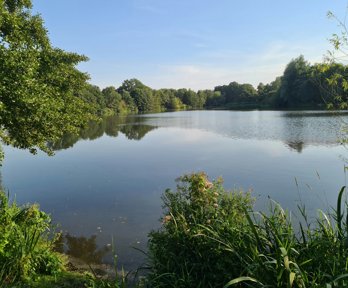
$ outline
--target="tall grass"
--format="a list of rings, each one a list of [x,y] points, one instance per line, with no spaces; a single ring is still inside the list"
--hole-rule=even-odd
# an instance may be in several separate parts
[[[271,201],[268,212],[256,212],[253,208],[253,201],[249,194],[238,191],[225,191],[220,180],[211,183],[203,172],[180,177],[176,193],[167,189],[163,197],[164,211],[162,228],[149,234],[149,262],[151,269],[148,279],[150,287],[316,287],[348,287],[348,238],[347,203],[343,203],[344,186],[339,192],[336,209],[326,213],[319,211],[316,220],[309,223],[305,207],[299,207],[300,223],[293,221],[290,214],[277,203]]]
[[[63,270],[63,262],[61,257],[53,251],[53,241],[55,240],[50,238],[50,217],[39,209],[38,205],[34,205],[19,207],[15,202],[9,203],[8,196],[4,192],[0,191],[0,287],[13,285],[13,283],[23,280],[35,277],[37,275],[52,275]]]

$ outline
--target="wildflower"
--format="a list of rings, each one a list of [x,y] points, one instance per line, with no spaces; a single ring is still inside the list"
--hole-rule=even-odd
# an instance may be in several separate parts
[[[165,224],[171,221],[172,217],[170,215],[166,215],[163,220],[163,224]]]
[[[213,183],[207,180],[205,182],[205,188],[208,189],[213,187]]]
[[[206,223],[209,224],[211,224],[211,220],[209,218]]]
[[[219,205],[216,203],[215,202],[213,206],[215,207],[213,208],[218,208]]]
[[[213,195],[217,197],[219,196],[219,193],[218,192],[214,192]]]

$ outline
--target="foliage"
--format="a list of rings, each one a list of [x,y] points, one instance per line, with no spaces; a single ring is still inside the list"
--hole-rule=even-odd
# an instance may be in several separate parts
[[[316,99],[314,98],[320,96],[315,88],[313,83],[310,78],[310,72],[311,68],[310,64],[306,61],[302,55],[297,58],[292,60],[287,66],[281,79],[281,83],[280,88],[278,102],[277,104],[281,107],[293,107],[299,105],[309,104],[312,102],[316,103],[320,102],[320,99]]]
[[[259,83],[257,90],[259,102],[261,105],[270,106],[274,106],[274,103],[276,103],[279,96],[280,89],[281,83],[281,77],[277,77],[275,80],[268,84],[264,85],[263,83]]]
[[[259,83],[256,90],[250,83],[241,84],[234,81],[226,85],[217,86],[212,90],[204,90],[194,91],[190,89],[152,89],[136,79],[125,80],[119,88],[107,87],[101,92],[92,85],[80,93],[80,97],[97,107],[100,115],[106,115],[168,111],[190,109],[219,109],[268,108],[279,109],[302,108],[322,108],[326,106],[337,109],[346,109],[348,93],[347,71],[346,66],[338,63],[309,64],[302,55],[289,62],[282,76],[267,84]],[[93,90],[93,96],[90,95]]]
[[[347,243],[348,235],[347,216],[344,212],[348,206],[343,200],[344,186],[339,193],[336,209],[330,215],[320,211],[314,222],[310,223],[304,207],[298,207],[301,217],[298,223],[294,223],[289,213],[281,208],[279,204],[271,202],[269,213],[254,212],[250,195],[239,192],[226,192],[221,185],[221,180],[211,183],[203,172],[182,177],[176,193],[167,189],[163,197],[165,211],[161,229],[151,232],[149,236],[149,259],[151,270],[148,279],[150,287],[229,287],[233,285],[240,287],[348,287],[348,248]]]
[[[53,288],[87,288],[90,281],[90,276],[88,277],[85,275],[78,273],[66,272],[62,272],[58,277],[50,276],[42,276],[36,279],[30,279],[23,283],[19,284],[15,287],[22,288],[28,288],[26,287],[35,288],[48,288],[46,287]]]
[[[313,66],[312,73],[313,80],[316,84],[318,88],[318,92],[325,103],[328,109],[335,110],[344,110],[348,109],[348,81],[347,83],[348,75],[348,71],[347,66],[339,63],[321,63]]]
[[[244,266],[239,257],[233,253],[225,257],[227,247],[215,237],[226,237],[235,243],[243,243],[244,229],[249,228],[243,213],[243,208],[250,208],[252,201],[249,195],[238,192],[226,193],[222,187],[222,180],[210,182],[204,172],[180,177],[176,193],[168,190],[164,193],[163,199],[165,213],[162,220],[162,229],[149,233],[149,249],[151,272],[149,276],[150,286],[157,287],[211,287],[212,282],[217,287],[222,287],[232,275],[240,275]],[[234,227],[233,231],[228,227]]]
[[[246,103],[255,102],[256,100],[257,92],[254,87],[250,84],[240,84],[234,81],[235,82],[232,82],[228,85],[219,86],[215,87],[214,91],[219,91],[224,100],[224,104],[227,105],[231,103]]]
[[[39,209],[38,205],[33,205],[21,207],[17,206],[14,202],[10,203],[7,196],[4,192],[0,192],[0,280],[0,286],[40,275],[55,275],[63,270],[63,259],[55,252],[53,252],[53,240],[49,232],[50,226],[50,217]]]
[[[34,154],[38,148],[48,153],[52,152],[46,145],[47,141],[54,141],[60,138],[65,131],[76,132],[92,117],[90,106],[75,95],[84,87],[88,76],[74,68],[80,62],[88,59],[84,56],[67,52],[51,46],[42,18],[38,15],[31,15],[32,4],[30,0],[0,0],[0,7],[0,126],[0,138],[6,143],[22,149],[30,149]]]
[[[348,57],[348,32],[346,24],[346,16],[343,21],[337,17],[333,12],[329,11],[327,15],[329,19],[334,19],[340,29],[340,33],[334,33],[331,38],[329,40],[333,48],[333,50],[328,52],[329,53],[326,60],[329,62],[343,60]]]
[[[15,287],[20,288],[71,288],[108,288],[145,287],[140,282],[133,285],[129,285],[127,279],[101,279],[92,275],[92,274],[87,272],[83,273],[80,273],[68,271],[69,272],[62,272],[55,276],[50,276],[44,275],[39,277],[35,279],[29,279],[25,282],[17,283]]]
[[[337,17],[334,13],[328,11],[328,18],[334,19],[340,29],[340,33],[334,33],[329,40],[332,46],[332,50],[327,53],[325,62],[316,66],[316,71],[320,76],[317,82],[320,86],[320,89],[326,97],[325,98],[328,108],[333,110],[338,109],[348,109],[348,73],[347,66],[342,63],[347,62],[348,50],[348,40],[347,35],[348,32],[346,24],[346,16],[343,21]]]

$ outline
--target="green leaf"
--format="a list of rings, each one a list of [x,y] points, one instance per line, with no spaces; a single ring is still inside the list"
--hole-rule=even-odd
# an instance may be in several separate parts
[[[250,277],[239,277],[237,278],[232,280],[227,283],[223,288],[226,288],[239,283],[248,281],[260,284],[261,285],[263,284],[261,283],[255,279]]]

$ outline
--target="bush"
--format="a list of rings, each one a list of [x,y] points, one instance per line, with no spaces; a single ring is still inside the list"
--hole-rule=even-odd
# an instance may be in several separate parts
[[[336,210],[329,214],[319,211],[319,215],[312,224],[308,220],[304,206],[299,208],[302,219],[294,225],[289,213],[283,210],[279,204],[271,201],[269,213],[254,212],[252,199],[248,193],[236,192],[227,192],[223,189],[221,179],[211,183],[203,172],[180,177],[176,193],[168,190],[163,194],[164,212],[161,229],[149,233],[149,256],[150,272],[147,278],[150,287],[228,287],[234,285],[240,287],[348,287],[348,217],[344,213],[348,207],[346,202],[342,210],[343,187],[339,193]]]
[[[250,209],[253,201],[248,193],[236,192],[226,192],[223,188],[221,179],[211,183],[203,172],[190,175],[186,175],[178,179],[177,193],[167,190],[164,194],[163,198],[165,214],[162,219],[163,226],[160,230],[151,232],[149,236],[149,249],[151,272],[148,278],[152,286],[157,287],[211,287],[213,282],[215,287],[222,287],[232,277],[242,274],[244,267],[244,260],[240,256],[241,251],[230,251],[230,247],[225,244],[228,237],[229,243],[246,250],[245,239],[248,234],[243,232],[250,227],[244,216],[244,209]]]
[[[30,205],[19,207],[15,202],[10,203],[7,196],[4,192],[0,192],[0,285],[6,285],[38,275],[52,275],[62,271],[63,267],[62,259],[59,254],[53,251],[53,239],[50,240],[50,217],[39,209],[38,205]]]

